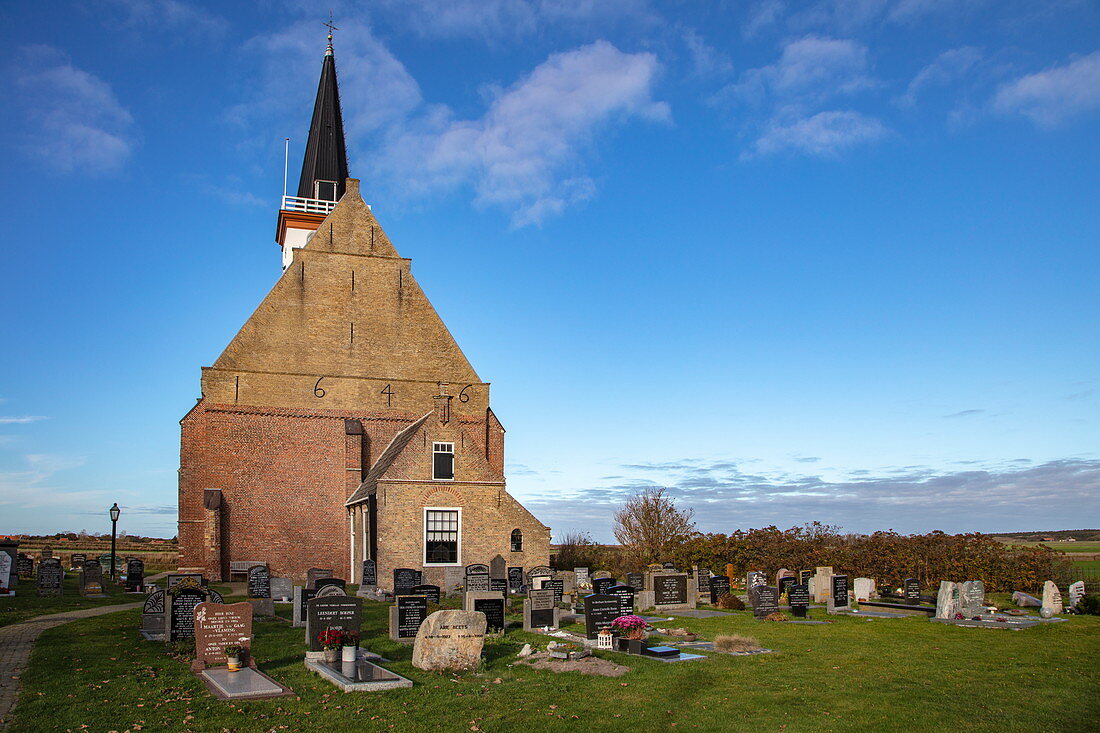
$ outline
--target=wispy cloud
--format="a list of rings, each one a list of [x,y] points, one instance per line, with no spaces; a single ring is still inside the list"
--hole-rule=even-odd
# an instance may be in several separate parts
[[[899,103],[908,107],[914,106],[921,92],[929,87],[944,86],[954,83],[971,71],[981,60],[983,55],[980,49],[968,45],[943,52],[929,64],[922,68],[909,83],[905,94],[898,99]]]
[[[61,51],[48,45],[23,47],[20,61],[12,72],[11,78],[18,93],[24,120],[21,143],[25,152],[51,173],[91,172],[98,173],[115,170],[122,166],[131,154],[135,144],[132,116],[120,103],[110,85],[95,75],[75,66]]]
[[[1018,114],[1028,117],[1036,124],[1045,127],[1053,127],[1069,119],[1100,108],[1100,50],[1066,64],[1028,75],[1002,85],[994,95],[993,108],[1002,114]]]
[[[727,55],[706,42],[700,34],[692,29],[687,29],[682,33],[682,38],[688,50],[692,63],[693,74],[703,77],[724,75],[733,71],[734,65]]]
[[[949,419],[974,416],[978,415],[985,414],[987,410],[981,409],[968,409],[941,416],[945,419]]]
[[[109,0],[104,4],[97,6],[97,12],[113,9],[116,13],[107,13],[114,23],[124,28],[137,29],[160,40],[192,36],[220,37],[228,28],[229,24],[225,19],[207,8],[180,0]]]
[[[785,151],[799,152],[826,158],[835,158],[859,145],[875,141],[888,136],[890,132],[883,123],[876,119],[851,110],[835,110],[823,112],[787,123],[776,121],[769,123],[746,157],[763,156]]]
[[[48,419],[46,416],[9,416],[7,417],[0,417],[0,424],[23,424],[35,422]]]

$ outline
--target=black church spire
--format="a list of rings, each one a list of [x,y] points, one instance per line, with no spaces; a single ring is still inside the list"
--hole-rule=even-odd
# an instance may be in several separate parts
[[[337,201],[345,192],[345,181],[349,176],[346,148],[332,43],[331,31],[328,36],[329,43],[324,57],[297,195],[302,198]]]

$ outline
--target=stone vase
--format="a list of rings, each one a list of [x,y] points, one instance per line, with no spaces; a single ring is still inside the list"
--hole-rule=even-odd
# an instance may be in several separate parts
[[[325,648],[323,651],[323,660],[327,663],[335,663],[337,660],[340,652],[339,648]]]
[[[358,648],[357,646],[350,646],[344,645],[341,650],[341,662],[352,662],[356,661]]]

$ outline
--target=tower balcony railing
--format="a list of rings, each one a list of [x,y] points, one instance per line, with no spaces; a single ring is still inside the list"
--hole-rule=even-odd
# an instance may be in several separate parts
[[[326,215],[334,209],[337,202],[324,200],[283,195],[282,200],[282,210]]]

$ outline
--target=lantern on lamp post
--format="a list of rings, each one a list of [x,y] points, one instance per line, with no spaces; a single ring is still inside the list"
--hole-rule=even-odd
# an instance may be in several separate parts
[[[111,558],[111,564],[110,573],[112,580],[116,577],[116,538],[117,522],[121,512],[116,501],[110,509],[109,513],[112,523]]]

